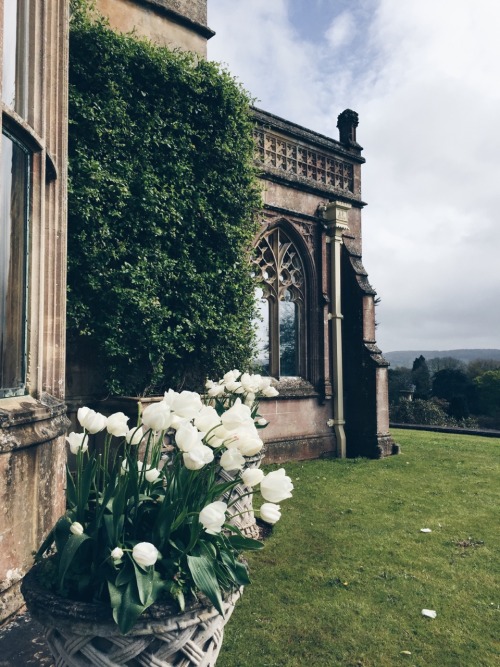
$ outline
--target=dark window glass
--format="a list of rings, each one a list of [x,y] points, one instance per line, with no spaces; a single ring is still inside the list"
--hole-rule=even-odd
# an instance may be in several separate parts
[[[256,300],[256,308],[258,317],[255,320],[257,344],[256,355],[256,363],[258,372],[264,375],[270,375],[269,360],[270,360],[269,337],[269,302],[265,297],[262,288],[257,288],[255,296]]]
[[[292,295],[290,291],[286,290],[284,294],[284,299],[279,302],[279,330],[280,370],[280,375],[287,377],[299,376],[298,359],[298,349],[299,351],[298,339],[299,323],[297,303],[292,300]]]
[[[1,161],[0,202],[1,209],[0,226],[0,396],[21,395],[25,390],[26,354],[25,348],[26,332],[26,290],[27,284],[26,273],[28,198],[30,163],[29,153],[13,137],[2,134]]]
[[[29,17],[29,0],[4,0],[3,37],[2,101],[13,109],[21,116],[25,118],[27,114],[27,91],[29,67],[29,58],[28,39],[29,27],[28,23]]]

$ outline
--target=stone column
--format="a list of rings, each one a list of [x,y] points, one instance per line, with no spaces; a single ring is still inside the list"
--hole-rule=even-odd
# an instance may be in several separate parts
[[[332,404],[333,410],[333,426],[337,442],[337,453],[340,458],[346,458],[346,445],[343,390],[342,322],[343,318],[341,310],[341,246],[343,242],[342,237],[343,233],[348,230],[348,211],[352,205],[339,201],[334,201],[326,205],[323,209],[323,216],[330,240],[330,288],[331,310],[329,316],[330,322],[330,350],[333,390]]]

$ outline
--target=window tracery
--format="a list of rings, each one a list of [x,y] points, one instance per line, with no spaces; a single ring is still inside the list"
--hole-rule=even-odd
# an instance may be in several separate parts
[[[263,236],[255,249],[254,264],[257,283],[256,300],[259,317],[257,321],[258,343],[257,361],[263,372],[276,377],[296,377],[304,374],[305,300],[305,276],[303,263],[295,244],[279,226]]]

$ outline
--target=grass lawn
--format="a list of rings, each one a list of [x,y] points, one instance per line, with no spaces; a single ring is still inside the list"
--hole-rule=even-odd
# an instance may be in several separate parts
[[[218,667],[384,667],[405,665],[419,667],[498,667],[500,663],[500,439],[400,430],[392,434],[401,445],[403,454],[383,460],[327,460],[291,463],[284,466],[295,484],[294,498],[281,503],[283,515],[262,551],[249,555],[252,579],[227,626]],[[437,611],[436,619],[423,617],[421,611],[425,608]],[[430,528],[432,533],[421,533],[420,528]]]

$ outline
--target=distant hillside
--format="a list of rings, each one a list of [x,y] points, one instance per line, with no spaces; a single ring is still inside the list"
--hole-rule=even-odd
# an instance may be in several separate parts
[[[385,352],[382,354],[390,363],[392,368],[399,366],[411,368],[415,359],[422,355],[428,360],[438,357],[452,357],[467,363],[470,361],[478,359],[489,359],[500,360],[500,349],[456,349],[454,350],[410,350]]]

